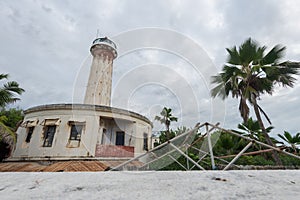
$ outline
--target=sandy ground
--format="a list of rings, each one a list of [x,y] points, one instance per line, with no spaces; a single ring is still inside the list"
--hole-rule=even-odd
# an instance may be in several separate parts
[[[277,170],[275,171],[220,171],[164,172],[101,172],[95,173],[91,172],[87,173],[65,173],[61,172],[53,173],[0,173],[0,200],[13,199],[112,199],[210,199],[291,199],[300,200],[300,170]]]

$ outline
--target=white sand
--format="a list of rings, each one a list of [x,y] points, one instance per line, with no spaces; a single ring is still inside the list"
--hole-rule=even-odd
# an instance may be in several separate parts
[[[274,171],[217,171],[169,172],[130,172],[68,173],[0,173],[0,200],[13,199],[97,199],[101,200],[106,199],[202,199],[293,199],[300,199],[300,170],[278,170]]]

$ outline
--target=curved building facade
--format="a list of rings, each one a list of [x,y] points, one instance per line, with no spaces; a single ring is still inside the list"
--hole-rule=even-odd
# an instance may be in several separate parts
[[[105,106],[81,104],[53,104],[34,107],[25,111],[25,119],[17,131],[18,138],[16,147],[11,160],[55,160],[96,158],[101,159],[131,158],[147,151],[150,145],[150,140],[152,128],[151,122],[145,117],[139,114],[126,110]]]

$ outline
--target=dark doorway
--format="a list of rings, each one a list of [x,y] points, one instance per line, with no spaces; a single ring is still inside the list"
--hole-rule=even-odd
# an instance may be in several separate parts
[[[116,145],[124,146],[125,137],[125,133],[122,131],[118,132],[116,132]]]

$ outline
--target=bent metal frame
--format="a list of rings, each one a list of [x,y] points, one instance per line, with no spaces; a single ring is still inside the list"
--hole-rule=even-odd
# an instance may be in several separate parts
[[[203,160],[206,156],[210,156],[211,165],[211,169],[215,170],[217,168],[215,163],[215,159],[226,164],[223,170],[228,170],[231,166],[240,167],[233,164],[242,156],[247,155],[246,151],[254,144],[262,145],[260,146],[267,148],[266,150],[262,150],[261,152],[276,151],[291,156],[300,160],[300,156],[284,151],[280,148],[269,145],[249,137],[242,135],[231,130],[227,130],[219,127],[219,123],[214,125],[207,122],[203,124],[198,123],[193,129],[186,132],[177,136],[166,142],[152,149],[147,152],[125,162],[111,169],[111,171],[135,171],[158,170],[166,166],[175,162],[179,165],[186,170],[191,170],[196,167],[200,170],[205,170],[205,168],[199,164],[204,162]],[[236,155],[233,155],[234,157],[230,162],[222,158],[233,156],[222,156],[218,157],[214,156],[213,149],[214,144],[217,142],[217,139],[212,139],[212,131],[216,131],[214,130],[218,130],[223,133],[227,133],[243,139],[250,142]],[[189,149],[193,149],[198,152],[199,159],[196,161],[190,157],[188,151]],[[182,156],[187,160],[184,164],[178,161],[178,157]],[[201,148],[194,145],[198,143],[204,139]],[[204,129],[204,134],[199,134],[201,129]],[[196,136],[199,136],[196,140]]]

